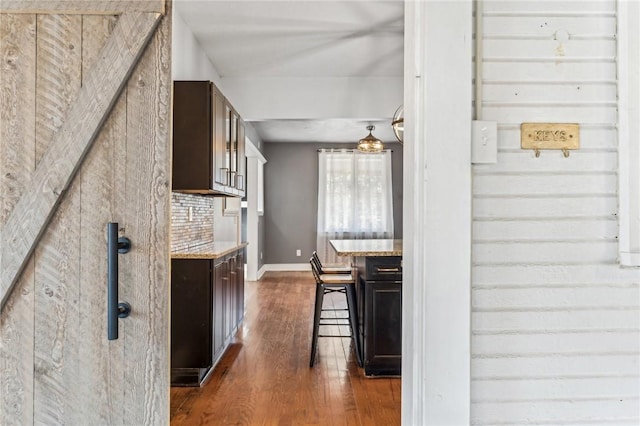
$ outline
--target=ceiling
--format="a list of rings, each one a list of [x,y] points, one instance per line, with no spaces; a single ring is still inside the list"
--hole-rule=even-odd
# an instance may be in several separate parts
[[[402,0],[387,1],[367,0],[332,1],[322,0],[253,1],[199,0],[176,0],[175,10],[195,36],[219,75],[222,90],[246,121],[251,123],[264,142],[354,142],[367,135],[366,125],[376,125],[373,134],[385,142],[396,141],[390,126],[393,114],[403,99],[403,55],[404,5]]]

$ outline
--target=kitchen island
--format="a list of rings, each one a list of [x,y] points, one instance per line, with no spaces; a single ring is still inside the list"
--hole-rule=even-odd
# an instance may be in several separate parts
[[[396,239],[366,240],[330,240],[330,243],[338,255],[352,257],[357,270],[356,286],[358,318],[359,342],[363,350],[362,364],[366,376],[397,376],[401,375],[402,331],[402,240]]]

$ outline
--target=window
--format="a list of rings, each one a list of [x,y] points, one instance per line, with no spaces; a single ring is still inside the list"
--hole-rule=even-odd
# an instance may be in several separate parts
[[[346,150],[321,150],[319,154],[318,207],[318,252],[326,259],[332,260],[333,252],[327,240],[335,239],[393,238],[393,216],[391,162],[391,150],[375,154]]]

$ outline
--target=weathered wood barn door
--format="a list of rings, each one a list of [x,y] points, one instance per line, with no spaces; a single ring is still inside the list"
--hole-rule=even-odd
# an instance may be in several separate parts
[[[0,279],[0,425],[45,425],[154,425],[169,424],[169,270],[171,39],[170,6],[163,0],[141,1],[1,0],[0,11]],[[119,222],[120,233],[133,241],[130,253],[119,255],[119,299],[131,303],[131,316],[119,320],[119,340],[107,340],[107,222]]]

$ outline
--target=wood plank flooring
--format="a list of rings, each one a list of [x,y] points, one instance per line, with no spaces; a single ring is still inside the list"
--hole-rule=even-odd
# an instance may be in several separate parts
[[[401,380],[397,378],[365,378],[362,370],[357,367],[349,338],[320,338],[316,362],[313,368],[308,368],[315,285],[310,272],[269,272],[259,281],[246,283],[245,291],[246,317],[234,344],[230,347],[203,387],[199,388],[171,387],[171,426],[224,425],[400,425]],[[345,307],[344,296],[334,295],[327,303]],[[337,327],[322,332],[348,332]]]

